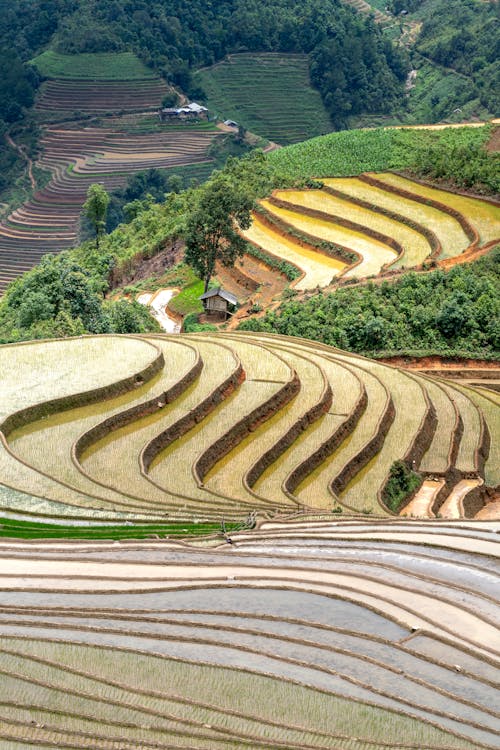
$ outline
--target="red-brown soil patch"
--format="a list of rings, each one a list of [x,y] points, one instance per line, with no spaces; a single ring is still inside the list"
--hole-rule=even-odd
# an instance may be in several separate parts
[[[496,152],[500,151],[500,127],[495,127],[492,133],[489,141],[487,145],[487,150],[490,152]]]
[[[183,243],[175,240],[153,257],[140,259],[136,258],[129,264],[130,268],[117,268],[113,275],[112,286],[115,287],[121,284],[125,284],[130,285],[151,277],[160,275],[181,261],[184,254]]]
[[[267,265],[251,256],[245,256],[242,260],[237,262],[234,269],[217,266],[217,277],[223,287],[237,296],[240,303],[239,309],[229,322],[227,328],[235,328],[242,319],[247,317],[251,314],[258,316],[263,315],[268,310],[279,304],[282,292],[289,283],[284,276],[276,272],[271,271]],[[260,313],[249,313],[250,308],[254,305],[259,305],[262,309]]]
[[[426,370],[461,371],[466,369],[483,370],[496,370],[500,369],[500,362],[485,360],[478,360],[462,358],[446,358],[438,356],[417,357],[403,356],[396,356],[380,359],[381,362],[403,368],[419,370]]]

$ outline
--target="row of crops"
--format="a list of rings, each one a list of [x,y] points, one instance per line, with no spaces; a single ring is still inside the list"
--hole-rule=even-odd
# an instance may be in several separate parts
[[[495,619],[498,612],[498,551],[493,524],[486,522],[314,521],[303,514],[281,522],[263,522],[252,532],[231,533],[230,543],[217,541],[192,546],[161,539],[138,542],[19,542],[4,539],[0,545],[0,746],[6,750],[35,748],[172,749],[332,750],[475,750],[500,748],[500,716],[496,705],[500,641]]]
[[[442,480],[438,493],[431,494],[420,515],[473,516],[483,508],[482,485],[494,487],[500,482],[498,452],[500,426],[496,399],[467,387],[407,372],[312,342],[267,334],[240,333],[134,337],[107,336],[7,345],[0,350],[0,366],[5,375],[0,409],[2,446],[0,452],[1,500],[4,510],[42,515],[109,520],[184,520],[241,522],[250,514],[288,513],[305,509],[388,516],[399,510],[386,495],[395,462],[403,462],[412,472],[418,507],[422,507],[421,480]]]
[[[303,274],[296,284],[296,289],[311,289],[328,285],[340,278],[355,279],[376,275],[384,271],[418,267],[430,261],[447,265],[460,257],[467,258],[475,251],[492,244],[500,238],[500,206],[493,202],[450,192],[391,173],[365,173],[357,177],[325,178],[322,189],[298,190],[276,190],[268,199],[261,201],[251,226],[244,235],[253,245],[298,267]]]
[[[231,118],[258,135],[283,145],[299,142],[332,131],[332,125],[319,93],[311,85],[309,77],[309,62],[306,54],[250,53],[242,53],[231,55],[224,61],[196,73],[196,79],[207,93],[209,108],[223,119]]]

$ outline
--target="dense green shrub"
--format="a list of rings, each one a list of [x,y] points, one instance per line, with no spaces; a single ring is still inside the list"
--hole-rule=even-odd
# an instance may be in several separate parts
[[[121,333],[155,331],[162,330],[145,308],[137,304],[124,301],[104,303],[99,285],[89,272],[73,261],[67,253],[56,256],[48,255],[43,258],[40,264],[11,284],[0,302],[0,343],[15,341],[70,336],[92,333],[97,334],[115,332]]]
[[[376,356],[384,356],[401,352],[486,357],[497,357],[500,347],[500,248],[496,248],[488,255],[470,264],[459,265],[448,271],[438,270],[422,274],[411,272],[396,280],[341,288],[334,293],[316,295],[286,302],[276,311],[269,312],[262,318],[242,321],[240,329],[269,331],[281,334],[307,337],[344,349]]]
[[[385,504],[394,513],[398,512],[405,499],[419,488],[423,481],[423,477],[411,470],[404,461],[398,460],[393,463],[390,470],[389,478],[383,490],[382,497]]]

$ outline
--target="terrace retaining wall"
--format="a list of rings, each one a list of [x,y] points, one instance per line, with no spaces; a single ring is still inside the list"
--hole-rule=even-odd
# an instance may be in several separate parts
[[[78,464],[83,454],[90,446],[110,433],[131,423],[143,417],[157,412],[176,399],[196,380],[203,368],[203,363],[198,351],[195,363],[191,369],[170,388],[162,393],[142,403],[136,405],[104,420],[78,438],[72,448],[72,460]]]
[[[163,353],[156,348],[157,355],[153,361],[141,370],[127,377],[105,386],[87,391],[72,394],[33,405],[9,415],[0,425],[0,430],[6,438],[15,430],[28,424],[52,415],[114,397],[130,391],[154,377],[165,365]]]
[[[344,227],[344,228],[364,234],[369,237],[390,247],[394,250],[399,258],[404,257],[404,249],[402,245],[393,238],[383,234],[369,227],[357,223],[340,216],[333,214],[329,214],[317,209],[295,205],[272,195],[269,199],[269,202],[278,207],[321,220]]]
[[[235,370],[201,402],[184,416],[149,442],[142,452],[140,458],[141,473],[148,474],[152,462],[159,452],[184,435],[201,421],[235,390],[238,385],[245,380],[245,373],[242,366],[239,362]]]
[[[194,467],[194,473],[197,479],[201,483],[208,472],[220,459],[265,421],[275,415],[275,413],[293,399],[300,391],[301,384],[296,372],[294,370],[292,380],[284,384],[276,394],[251,412],[238,422],[200,456]]]
[[[246,484],[251,488],[254,486],[258,479],[269,466],[277,460],[295,441],[304,430],[329,410],[332,404],[333,394],[330,385],[327,384],[320,401],[300,418],[290,429],[272,448],[262,455],[258,461],[251,468],[245,478]]]
[[[330,489],[335,496],[338,496],[346,487],[349,482],[382,448],[387,433],[396,416],[396,412],[392,398],[389,395],[387,406],[379,422],[376,433],[372,438],[348,463],[334,479],[330,484]]]
[[[340,426],[329,439],[322,444],[313,454],[306,459],[290,473],[285,482],[285,491],[292,499],[297,500],[293,494],[301,482],[308,476],[330,456],[337,448],[353,431],[360,418],[368,406],[368,398],[364,386],[362,393],[352,413]]]

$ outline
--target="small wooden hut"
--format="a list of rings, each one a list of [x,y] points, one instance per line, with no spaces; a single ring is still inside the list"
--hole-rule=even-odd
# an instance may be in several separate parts
[[[219,287],[209,290],[199,297],[207,314],[217,314],[225,319],[233,313],[233,309],[237,304],[237,300],[236,296]]]

